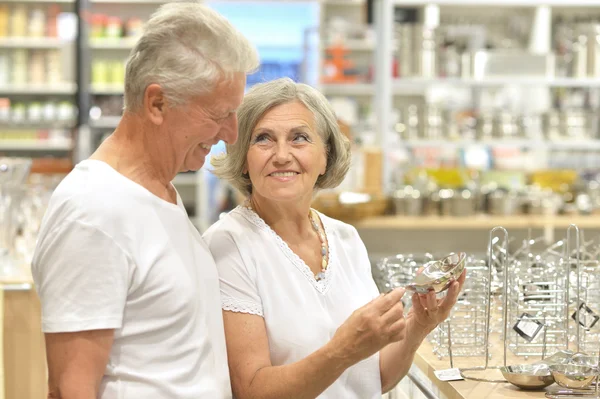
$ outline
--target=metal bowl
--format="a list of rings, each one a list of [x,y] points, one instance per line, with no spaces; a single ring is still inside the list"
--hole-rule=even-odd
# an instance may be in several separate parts
[[[518,365],[503,367],[500,368],[500,370],[507,381],[521,389],[528,390],[540,390],[554,383],[554,379],[550,371],[547,366],[538,364],[539,365]]]
[[[421,293],[426,293],[433,289],[437,293],[442,292],[448,288],[450,284],[460,276],[465,267],[466,254],[462,252],[458,253],[452,253],[440,260],[428,262],[424,266],[424,268],[406,288]]]
[[[576,389],[584,389],[590,386],[599,373],[598,367],[593,367],[586,365],[565,364],[561,365],[551,365],[549,368],[556,383],[565,388]]]

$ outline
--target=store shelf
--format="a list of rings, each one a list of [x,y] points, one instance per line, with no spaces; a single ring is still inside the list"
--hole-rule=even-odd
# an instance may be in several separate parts
[[[35,38],[25,37],[0,37],[0,48],[16,48],[39,49],[58,49],[67,45],[73,45],[74,41],[66,41],[58,38],[44,37]]]
[[[10,131],[25,130],[40,130],[63,129],[72,129],[77,125],[75,120],[70,121],[54,121],[32,122],[8,122],[0,121],[0,132],[8,130]]]
[[[571,2],[567,0],[547,0],[543,1],[533,0],[436,0],[392,0],[392,4],[399,6],[423,6],[427,5],[452,6],[490,6],[513,7],[535,7],[544,5],[549,6],[574,7],[594,7],[598,6],[598,0],[575,0]]]
[[[104,129],[112,129],[116,128],[119,123],[121,119],[121,116],[107,116],[94,120],[90,120],[90,126],[95,128]]]
[[[50,141],[18,140],[0,140],[0,151],[68,151],[72,149],[72,143],[67,141],[55,142]]]
[[[153,5],[158,4],[163,4],[168,2],[168,0],[91,0],[89,1],[93,4],[149,4]]]
[[[583,79],[565,78],[548,79],[520,77],[507,77],[505,78],[465,79],[414,79],[410,78],[404,79],[395,79],[393,83],[393,91],[395,95],[419,95],[424,94],[426,90],[432,87],[450,86],[471,87],[497,87],[508,86],[537,87],[541,86],[550,87],[575,88],[579,87],[586,88],[593,88],[600,87],[600,78]]]
[[[437,140],[424,140],[406,141],[396,144],[395,147],[409,147],[413,148],[424,147],[464,148],[471,146],[504,147],[538,148],[539,149],[570,149],[595,150],[600,149],[600,140],[584,140],[578,141],[574,140],[564,141],[545,141],[521,139],[506,139],[504,140],[482,141],[467,140],[463,141]]]
[[[3,3],[18,3],[37,4],[42,3],[61,4],[73,4],[77,1],[73,0],[2,0]]]
[[[363,83],[347,83],[343,84],[321,84],[320,87],[321,90],[324,95],[355,96],[371,96],[375,93],[373,84]]]
[[[358,6],[366,4],[366,0],[321,0],[319,1],[323,4],[329,5],[346,6]]]
[[[115,50],[131,50],[134,46],[138,39],[136,38],[134,39],[95,39],[91,41],[89,45],[92,49]]]
[[[524,215],[502,216],[478,215],[470,217],[433,217],[385,216],[370,218],[353,223],[356,228],[361,229],[394,230],[488,230],[497,226],[501,226],[507,229],[548,228],[566,228],[572,224],[576,224],[579,228],[600,229],[600,217],[588,216],[538,216]]]
[[[0,85],[0,95],[14,95],[18,94],[23,95],[71,95],[76,93],[77,85],[72,82],[65,82],[58,85],[43,85],[27,84],[19,85],[15,84],[5,85]]]
[[[120,85],[92,85],[91,88],[91,94],[98,95],[120,95],[124,93],[124,88],[123,84],[118,84]]]

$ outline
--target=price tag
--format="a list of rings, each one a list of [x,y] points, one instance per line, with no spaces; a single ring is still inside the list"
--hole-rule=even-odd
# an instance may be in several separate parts
[[[543,327],[542,323],[538,321],[530,315],[524,312],[521,316],[519,321],[514,325],[513,329],[524,339],[530,342],[535,338]]]
[[[441,381],[456,381],[465,379],[460,375],[460,372],[458,368],[450,368],[452,369],[438,370],[434,371],[435,376]]]
[[[600,318],[597,314],[590,309],[585,303],[581,303],[578,310],[572,314],[572,319],[579,322],[580,325],[584,327],[584,329],[589,330],[597,323]]]

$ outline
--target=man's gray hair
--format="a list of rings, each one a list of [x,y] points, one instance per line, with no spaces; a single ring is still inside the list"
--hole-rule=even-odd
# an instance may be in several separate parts
[[[297,101],[303,104],[314,115],[316,127],[326,147],[327,155],[327,165],[325,174],[319,176],[315,185],[315,189],[333,188],[338,186],[343,180],[349,169],[351,160],[350,143],[341,131],[332,108],[326,98],[316,89],[308,85],[294,82],[288,78],[283,78],[256,85],[247,93],[242,104],[238,110],[238,140],[234,145],[227,144],[225,153],[211,157],[211,163],[214,167],[214,174],[228,182],[246,196],[250,195],[252,191],[252,185],[249,176],[243,172],[246,167],[247,155],[253,130],[267,112],[276,106]]]
[[[126,67],[124,104],[125,110],[134,111],[142,107],[146,88],[151,84],[159,84],[163,89],[169,105],[180,105],[186,103],[193,96],[210,93],[221,79],[226,79],[237,72],[250,73],[257,69],[260,62],[255,47],[221,15],[212,9],[196,1],[174,1],[161,6],[151,17],[145,25],[143,34],[133,49],[127,61]]]

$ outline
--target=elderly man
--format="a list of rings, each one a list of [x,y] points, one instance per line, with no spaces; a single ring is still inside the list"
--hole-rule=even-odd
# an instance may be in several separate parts
[[[90,158],[79,163],[54,192],[42,226],[32,267],[35,282],[42,304],[42,324],[46,339],[50,398],[197,399],[231,398],[217,272],[208,248],[190,222],[172,181],[178,172],[201,169],[212,145],[222,140],[232,144],[237,138],[236,110],[242,101],[247,74],[258,67],[258,55],[250,43],[219,14],[195,2],[173,2],[162,7],[152,16],[127,62],[125,89],[125,112],[118,127]]]

